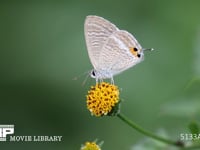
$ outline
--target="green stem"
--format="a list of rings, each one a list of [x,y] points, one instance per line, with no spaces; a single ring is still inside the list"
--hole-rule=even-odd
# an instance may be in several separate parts
[[[141,133],[156,140],[160,141],[164,143],[168,144],[181,148],[181,150],[191,150],[200,149],[200,145],[199,144],[197,145],[193,145],[187,146],[185,147],[184,143],[180,141],[174,141],[167,139],[164,138],[154,134],[154,133],[151,132],[144,129],[129,119],[125,116],[125,115],[121,114],[116,115],[123,121],[136,130]]]
[[[157,135],[155,135],[155,134],[148,131],[144,129],[129,119],[125,116],[125,115],[121,114],[116,115],[123,121],[136,130],[141,133],[156,140],[163,142],[167,144],[173,145],[181,147],[181,143],[180,145],[176,144],[178,143],[173,141],[172,140],[166,139]]]

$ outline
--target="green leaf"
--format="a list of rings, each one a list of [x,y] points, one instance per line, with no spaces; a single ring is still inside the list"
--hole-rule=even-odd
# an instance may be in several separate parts
[[[193,121],[189,123],[188,127],[191,133],[194,134],[199,134],[199,126],[197,122],[195,121]]]
[[[189,123],[188,127],[192,135],[196,135],[199,136],[199,125],[197,121],[193,121]],[[191,142],[195,143],[199,143],[200,142],[198,137],[198,140],[195,140],[195,139]]]

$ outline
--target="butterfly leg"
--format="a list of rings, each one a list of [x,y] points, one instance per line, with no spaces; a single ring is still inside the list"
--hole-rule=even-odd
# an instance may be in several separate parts
[[[115,85],[114,84],[114,80],[112,76],[111,78],[111,84]]]
[[[96,84],[98,84],[98,78],[96,78]]]
[[[100,79],[100,82],[103,82],[103,79]]]

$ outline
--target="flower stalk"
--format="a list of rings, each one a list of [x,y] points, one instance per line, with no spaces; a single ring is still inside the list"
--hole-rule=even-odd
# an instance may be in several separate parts
[[[151,132],[144,129],[131,120],[126,117],[126,116],[121,113],[120,112],[117,116],[124,122],[134,129],[143,134],[154,139],[164,143],[178,147],[182,148],[180,149],[183,150],[191,150],[200,149],[200,145],[195,145],[185,146],[185,144],[181,141],[175,141],[161,137]]]
[[[155,135],[155,134],[148,131],[144,129],[129,119],[124,115],[121,113],[120,112],[117,116],[123,121],[131,127],[138,131],[139,132],[147,136],[157,140],[163,142],[167,144],[174,145],[176,145],[176,142],[172,141],[173,140],[166,139],[157,135]]]

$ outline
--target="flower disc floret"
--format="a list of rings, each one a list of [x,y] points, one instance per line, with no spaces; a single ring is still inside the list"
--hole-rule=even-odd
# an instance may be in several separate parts
[[[91,86],[91,88],[88,92],[87,99],[87,107],[91,114],[97,116],[101,116],[106,115],[112,111],[112,110],[119,101],[119,90],[117,86],[116,85],[104,82],[100,82],[102,83],[98,83],[94,86]]]
[[[85,145],[84,144],[81,148],[81,150],[100,150],[102,149],[98,146],[100,145],[98,145],[94,142],[86,142]]]

